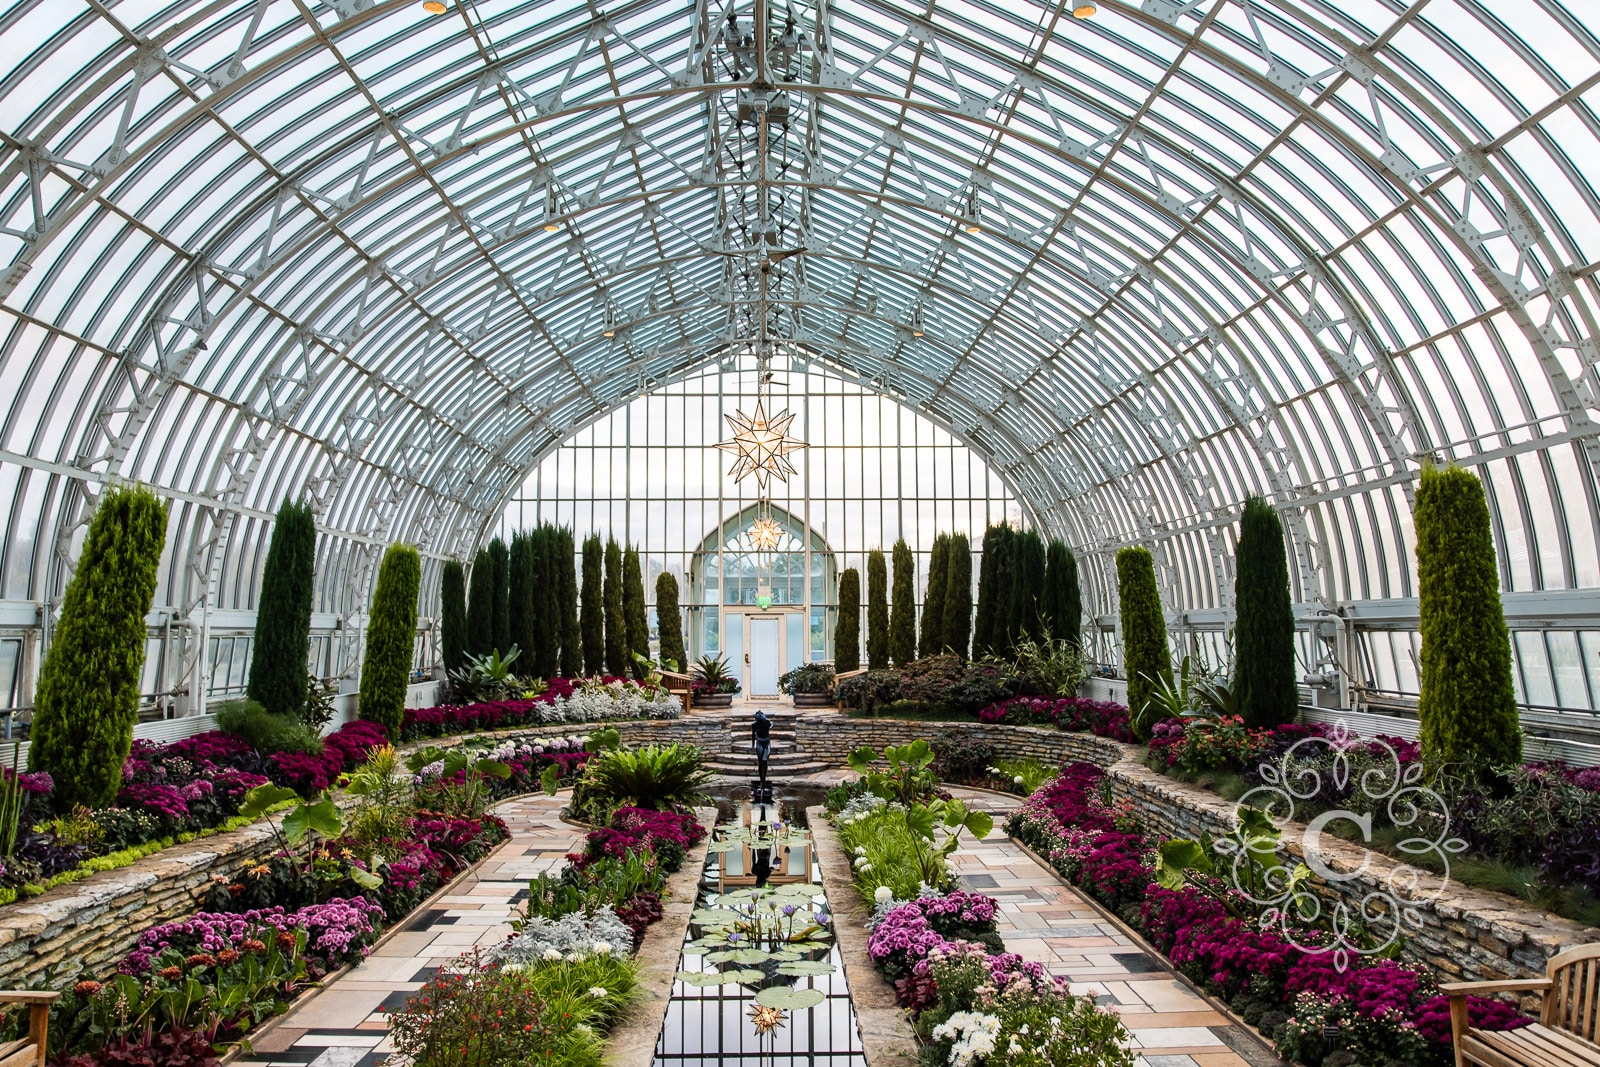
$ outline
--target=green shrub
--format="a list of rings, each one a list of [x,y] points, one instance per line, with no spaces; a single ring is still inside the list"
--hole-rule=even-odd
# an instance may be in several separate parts
[[[528,531],[517,531],[512,536],[508,552],[508,626],[510,643],[522,651],[521,666],[536,675],[541,673],[536,666],[538,657],[534,634],[539,627],[533,584],[536,579],[536,547],[533,535]],[[508,647],[500,650],[504,653],[510,651]]]
[[[623,565],[621,548],[614,539],[608,539],[605,550],[604,602],[605,610],[605,668],[611,675],[625,676],[630,673],[632,665],[626,628],[623,585]]]
[[[699,801],[702,787],[712,778],[711,773],[702,769],[702,752],[694,746],[675,743],[668,745],[649,745],[636,749],[611,749],[595,754],[585,766],[585,795],[592,801],[600,801],[610,807],[633,806],[658,810],[689,806]]]
[[[950,535],[940,533],[935,539],[930,553],[928,581],[922,612],[917,654],[923,657],[939,654],[945,650],[944,615],[949,563]]]
[[[1046,581],[1046,550],[1043,540],[1035,530],[1017,532],[1012,539],[1011,555],[1012,573],[1009,626],[1005,650],[1009,652],[1020,641],[1042,642],[1046,634],[1043,610],[1043,597]]]
[[[889,633],[887,571],[885,556],[881,550],[874,549],[867,556],[867,619],[866,646],[869,670],[880,670],[889,667]]]
[[[1051,540],[1047,550],[1045,593],[1043,608],[1050,636],[1074,645],[1081,645],[1081,594],[1079,584],[1077,562],[1069,548],[1060,540]]]
[[[1172,685],[1171,664],[1163,612],[1155,577],[1153,557],[1147,547],[1133,546],[1120,549],[1116,556],[1125,672],[1127,677],[1130,720],[1137,738],[1148,741],[1151,723],[1148,718],[1153,695],[1160,684]]]
[[[402,722],[406,691],[414,658],[418,595],[420,583],[420,556],[413,546],[397,543],[389,546],[381,563],[366,635],[366,646],[360,681],[359,709],[360,717],[383,725],[392,739],[397,739]]]
[[[493,569],[492,611],[493,647],[503,655],[509,652],[511,647],[509,585],[509,552],[502,538],[496,537],[490,542],[488,549]]]
[[[636,678],[644,679],[647,669],[636,657],[650,658],[649,629],[640,558],[636,547],[630,545],[624,554],[623,583],[625,634],[633,672]]]
[[[851,856],[854,882],[863,899],[871,902],[878,887],[888,885],[896,900],[917,899],[922,878],[920,839],[908,828],[904,813],[896,810],[881,809],[850,821],[840,819],[836,824],[841,844]]]
[[[311,505],[285,500],[277,514],[262,575],[247,692],[249,697],[274,714],[298,714],[306,702],[310,626],[315,578],[316,529]]]
[[[687,668],[687,654],[685,649],[679,603],[679,587],[674,575],[665,571],[658,576],[656,584],[656,607],[658,619],[659,645],[659,660],[665,669],[681,672]]]
[[[466,652],[474,656],[487,655],[495,650],[494,621],[494,562],[487,549],[479,549],[475,555],[470,575],[467,608],[467,635]]]
[[[860,643],[859,620],[860,601],[859,572],[854,568],[846,568],[839,576],[838,610],[834,638],[834,660],[836,672],[843,673],[857,670],[860,666]]]
[[[529,597],[530,622],[528,628],[528,661],[524,666],[526,672],[541,678],[550,678],[560,671],[561,616],[560,612],[559,579],[556,572],[560,531],[551,524],[542,524],[528,533],[530,570]]]
[[[1000,655],[1008,648],[1011,629],[1012,564],[1011,551],[1015,533],[1005,522],[987,528],[984,538],[980,568],[977,614],[974,625],[972,653],[975,658]]]
[[[129,753],[138,709],[146,639],[145,619],[151,605],[166,528],[165,504],[147,489],[113,487],[106,489],[91,521],[75,573],[64,592],[59,615],[37,684],[29,760],[31,768],[49,772],[54,780],[53,803],[65,812],[80,804],[96,809],[112,804],[120,786],[122,766]]]
[[[1501,601],[1490,517],[1482,484],[1474,475],[1457,467],[1440,468],[1425,466],[1416,490],[1415,518],[1421,640],[1419,716],[1424,760],[1434,767],[1449,765],[1507,767],[1521,762],[1522,738],[1513,682],[1510,644]]]
[[[238,699],[218,704],[215,714],[218,730],[244,740],[264,756],[279,752],[299,752],[318,754],[323,750],[323,742],[319,732],[293,715],[272,713],[254,700]]]
[[[964,659],[969,653],[973,623],[972,616],[972,558],[969,540],[965,533],[956,533],[951,536],[948,549],[948,567],[944,605],[943,641],[946,648]]]
[[[557,536],[552,566],[556,573],[558,612],[561,622],[560,673],[569,679],[583,674],[583,638],[580,627],[578,609],[578,591],[575,564],[575,542],[571,528],[561,527]]]
[[[603,575],[603,547],[598,535],[591,535],[583,542],[582,563],[582,615],[581,619],[582,673],[593,675],[603,673],[605,657],[605,637]]]
[[[915,561],[909,546],[902,538],[895,543],[893,550],[893,604],[889,628],[889,656],[897,666],[912,662],[916,657]]]
[[[1269,728],[1294,721],[1298,713],[1294,621],[1283,530],[1277,512],[1263,497],[1252,495],[1246,499],[1240,522],[1240,536],[1236,548],[1236,599],[1234,700],[1247,728]]]
[[[465,668],[468,646],[465,572],[462,564],[455,559],[444,562],[441,579],[441,608],[440,612],[441,652],[447,675]]]

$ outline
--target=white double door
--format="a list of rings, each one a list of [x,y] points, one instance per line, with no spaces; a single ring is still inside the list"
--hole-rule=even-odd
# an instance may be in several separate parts
[[[725,612],[723,620],[724,644],[729,665],[741,678],[743,693],[751,697],[776,697],[778,693],[778,678],[785,670],[784,663],[801,661],[803,654],[799,639],[804,630],[789,619],[801,620],[800,614],[787,612]],[[791,643],[797,646],[792,649],[785,647]]]

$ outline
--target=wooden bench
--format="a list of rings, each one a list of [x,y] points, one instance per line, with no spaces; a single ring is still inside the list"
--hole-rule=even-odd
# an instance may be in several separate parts
[[[0,1044],[0,1067],[44,1067],[47,1054],[48,1024],[50,1005],[62,995],[54,991],[0,990],[0,1004],[26,1004],[29,1009],[29,1034],[25,1037]]]
[[[1600,1067],[1600,943],[1571,948],[1549,959],[1546,978],[1538,979],[1444,984],[1439,988],[1449,996],[1456,1067]],[[1470,1025],[1467,1000],[1469,995],[1536,991],[1544,993],[1539,1022],[1516,1030],[1498,1032],[1477,1030]]]
[[[836,705],[838,704],[837,697],[840,683],[848,679],[867,673],[867,668],[859,668],[855,670],[835,674],[833,684],[836,697]]]
[[[662,680],[662,686],[669,692],[679,696],[682,704],[684,713],[688,713],[692,706],[692,677],[686,674],[661,670],[657,672]]]

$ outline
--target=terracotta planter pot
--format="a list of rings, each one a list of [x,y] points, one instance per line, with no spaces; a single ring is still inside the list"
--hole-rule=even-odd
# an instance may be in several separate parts
[[[696,707],[717,708],[725,708],[731,706],[735,694],[726,693],[695,695],[692,702]]]
[[[826,693],[794,693],[793,698],[794,707],[824,707],[833,706],[834,698]]]

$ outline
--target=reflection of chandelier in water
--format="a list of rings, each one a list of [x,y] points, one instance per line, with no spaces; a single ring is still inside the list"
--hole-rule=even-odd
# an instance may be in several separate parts
[[[785,1024],[785,1014],[783,1009],[757,1004],[753,1004],[748,1015],[755,1026],[758,1036],[764,1036]]]
[[[782,527],[766,513],[756,519],[747,532],[748,539],[756,551],[765,552],[773,551],[779,545],[783,532]]]
[[[748,417],[740,410],[734,414],[724,416],[734,431],[732,439],[716,444],[718,448],[736,454],[736,459],[731,475],[736,482],[753,475],[760,487],[765,488],[769,476],[784,482],[797,472],[787,457],[787,453],[806,447],[805,443],[787,435],[787,431],[795,416],[786,409],[771,418],[767,415],[765,398],[758,396],[754,414]]]

